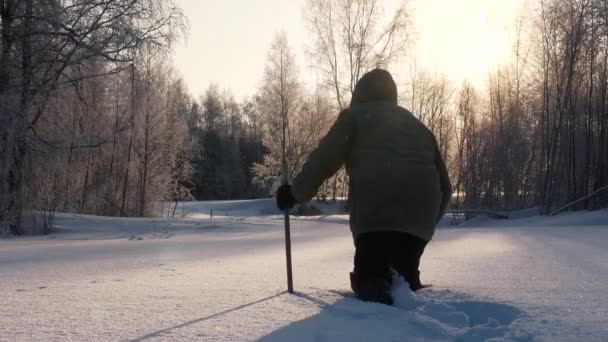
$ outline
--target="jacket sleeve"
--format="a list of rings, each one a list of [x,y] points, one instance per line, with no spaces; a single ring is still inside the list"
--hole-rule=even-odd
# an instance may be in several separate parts
[[[440,210],[438,218],[439,219],[444,215],[450,202],[451,197],[452,193],[452,189],[447,168],[441,155],[436,139],[434,137],[435,143],[435,164],[438,171],[439,172],[440,188],[442,195]]]
[[[292,188],[292,192],[295,199],[300,203],[308,202],[314,197],[322,183],[328,178],[335,174],[344,163],[350,154],[355,131],[354,127],[355,123],[351,113],[348,109],[341,112],[338,118],[329,131],[321,140],[318,146],[310,155],[303,167],[301,171],[295,179]]]

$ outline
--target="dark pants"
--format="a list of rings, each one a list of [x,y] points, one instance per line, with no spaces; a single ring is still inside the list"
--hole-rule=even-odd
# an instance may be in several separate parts
[[[370,284],[386,283],[390,284],[392,280],[392,269],[402,276],[409,284],[411,289],[415,291],[421,288],[419,272],[420,259],[428,242],[424,240],[409,234],[401,232],[389,231],[383,231],[381,232],[372,232],[359,235],[355,241],[356,251],[354,259],[354,272],[353,290],[357,293],[356,285],[354,283],[361,284]],[[361,289],[365,287],[358,287]]]

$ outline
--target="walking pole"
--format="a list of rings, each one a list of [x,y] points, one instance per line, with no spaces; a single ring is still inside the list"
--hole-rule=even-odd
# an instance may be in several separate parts
[[[284,214],[285,238],[286,257],[287,275],[287,287],[290,294],[294,294],[293,285],[292,267],[291,252],[291,245],[290,222],[290,218],[289,209],[285,209]],[[285,154],[283,154],[283,185],[288,185],[287,174],[287,170],[286,163]]]
[[[294,294],[293,285],[292,267],[291,254],[291,248],[290,225],[290,221],[289,210],[287,209],[284,214],[285,228],[285,241],[286,253],[287,275],[287,281],[288,291],[290,294]]]
[[[291,254],[291,245],[290,222],[290,218],[289,209],[285,209],[284,212],[285,240],[286,255],[287,277],[287,283],[288,293],[292,294],[294,293],[293,286],[292,265]],[[283,126],[282,153],[282,185],[288,185],[288,171],[286,157],[286,118],[284,114],[283,121]]]

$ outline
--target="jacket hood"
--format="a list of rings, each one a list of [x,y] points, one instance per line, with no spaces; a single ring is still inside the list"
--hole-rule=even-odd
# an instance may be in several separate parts
[[[396,85],[391,75],[388,71],[380,69],[375,69],[363,75],[357,83],[354,90],[351,102],[351,106],[368,102],[383,101],[397,104],[397,98],[398,98]]]

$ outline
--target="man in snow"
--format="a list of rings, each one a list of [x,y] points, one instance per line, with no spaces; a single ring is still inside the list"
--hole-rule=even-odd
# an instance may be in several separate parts
[[[354,90],[350,107],[342,111],[330,130],[311,154],[292,186],[288,185],[281,186],[277,192],[277,204],[281,210],[291,209],[296,203],[305,203],[312,199],[322,183],[345,164],[350,180],[350,225],[356,248],[354,260],[354,270],[351,274],[351,286],[357,297],[363,300],[392,304],[390,292],[393,270],[403,277],[414,292],[422,287],[418,269],[422,253],[434,234],[436,224],[446,210],[451,194],[451,187],[446,167],[439,151],[435,137],[430,130],[407,110],[397,105],[397,88],[392,76],[386,70],[376,69],[364,75],[358,82]]]

